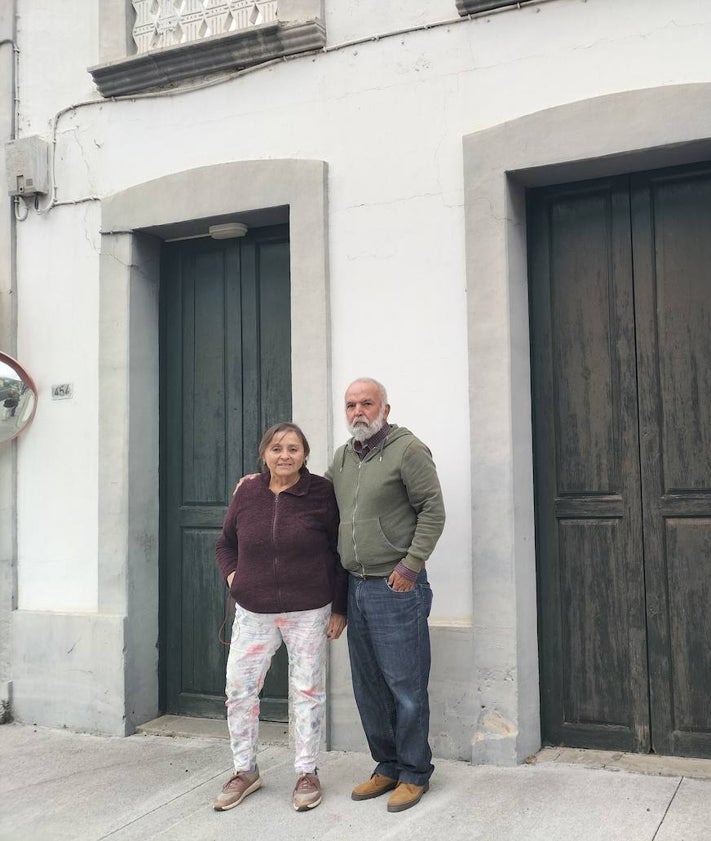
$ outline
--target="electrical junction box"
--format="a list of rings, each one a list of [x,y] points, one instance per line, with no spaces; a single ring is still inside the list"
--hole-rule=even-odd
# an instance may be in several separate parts
[[[8,182],[8,191],[10,196],[30,196],[40,193],[46,195],[49,191],[49,144],[39,136],[30,136],[5,143],[5,149],[6,169]]]

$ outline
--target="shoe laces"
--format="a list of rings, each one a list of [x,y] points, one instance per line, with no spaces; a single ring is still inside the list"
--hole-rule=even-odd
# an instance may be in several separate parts
[[[242,782],[249,783],[254,781],[252,778],[256,776],[254,772],[241,771],[234,774],[232,778],[228,781],[227,786],[234,786]]]
[[[314,778],[318,775],[314,774],[305,773],[300,775],[296,782],[295,791],[310,791],[318,785]]]

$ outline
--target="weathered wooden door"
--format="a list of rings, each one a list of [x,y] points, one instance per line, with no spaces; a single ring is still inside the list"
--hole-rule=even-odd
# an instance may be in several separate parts
[[[237,478],[257,468],[257,446],[263,431],[274,422],[291,418],[289,245],[286,225],[251,232],[246,239],[219,242],[203,239],[171,244],[165,248],[161,280],[161,618],[161,649],[164,684],[164,707],[169,713],[224,718],[224,682],[228,649],[217,637],[228,610],[227,590],[216,568],[214,546]],[[283,651],[274,661],[263,695],[262,716],[285,718],[287,693],[285,659]],[[231,609],[223,635],[229,641]]]
[[[542,718],[544,741],[557,744],[711,757],[711,459],[711,167],[703,166],[636,175],[534,191],[529,200],[530,285]]]

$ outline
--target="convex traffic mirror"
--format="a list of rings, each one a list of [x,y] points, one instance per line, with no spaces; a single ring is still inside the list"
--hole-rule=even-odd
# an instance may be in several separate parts
[[[30,424],[34,416],[37,403],[37,389],[32,379],[17,361],[7,354],[0,352],[0,443],[12,440]]]

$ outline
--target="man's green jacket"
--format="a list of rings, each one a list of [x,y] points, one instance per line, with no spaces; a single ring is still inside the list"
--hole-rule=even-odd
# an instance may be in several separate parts
[[[435,465],[429,449],[406,428],[393,425],[387,437],[361,461],[354,450],[352,440],[339,448],[326,475],[333,482],[340,514],[338,547],[343,567],[357,575],[388,577],[400,560],[411,570],[419,573],[432,552],[443,530],[445,519],[444,503]]]

